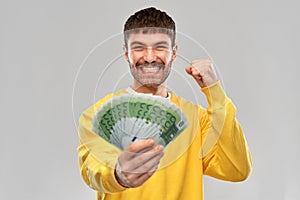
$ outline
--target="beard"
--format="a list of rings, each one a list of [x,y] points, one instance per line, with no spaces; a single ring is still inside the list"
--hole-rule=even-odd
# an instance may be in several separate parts
[[[156,88],[165,82],[169,75],[171,70],[171,66],[172,62],[170,62],[167,64],[156,62],[149,63],[145,62],[146,63],[138,63],[134,66],[133,64],[129,63],[131,73],[134,78],[141,86],[152,87]]]

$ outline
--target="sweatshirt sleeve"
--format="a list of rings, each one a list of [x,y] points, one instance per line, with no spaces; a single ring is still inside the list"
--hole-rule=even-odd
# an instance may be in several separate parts
[[[105,165],[99,161],[91,154],[89,152],[86,147],[82,144],[80,144],[78,148],[79,163],[80,171],[82,177],[86,184],[93,189],[102,193],[112,193],[119,192],[123,190],[125,190],[125,188],[119,184],[115,177],[115,172],[114,168],[109,167]]]
[[[114,193],[122,191],[127,189],[118,183],[115,176],[115,168],[117,161],[118,156],[121,154],[121,150],[118,149],[112,145],[107,142],[92,131],[92,120],[98,109],[114,95],[111,94],[102,99],[98,102],[83,112],[79,119],[78,134],[80,142],[78,149],[78,156],[80,171],[82,177],[86,184],[93,189],[103,194],[110,193]]]
[[[204,174],[223,180],[232,181],[236,182],[245,180],[250,174],[252,167],[252,162],[250,152],[242,129],[235,116],[236,112],[236,109],[232,102],[225,94],[219,81],[211,86],[202,89],[208,100],[208,106],[207,110],[203,109],[200,109],[200,123],[202,134],[202,149],[201,147],[200,155],[203,161],[203,166]]]

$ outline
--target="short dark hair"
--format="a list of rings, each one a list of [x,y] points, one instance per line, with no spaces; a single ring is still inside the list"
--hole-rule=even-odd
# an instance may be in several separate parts
[[[124,38],[126,46],[127,46],[128,33],[132,33],[129,31],[135,29],[137,30],[141,28],[151,27],[155,27],[162,28],[163,32],[168,34],[171,36],[171,40],[173,45],[175,44],[175,35],[176,29],[174,20],[165,12],[157,9],[153,7],[149,7],[138,11],[136,12],[128,18],[124,25]]]

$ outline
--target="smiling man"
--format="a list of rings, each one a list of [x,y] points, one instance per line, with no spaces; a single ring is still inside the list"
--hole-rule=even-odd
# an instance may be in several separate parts
[[[171,17],[165,13],[155,8],[147,8],[137,12],[126,21],[124,28],[124,56],[129,65],[133,80],[131,86],[109,95],[102,99],[85,111],[80,118],[79,133],[80,144],[78,148],[79,160],[81,174],[84,180],[92,189],[97,190],[97,199],[122,200],[196,200],[203,199],[203,174],[229,181],[242,181],[247,178],[251,170],[251,158],[241,126],[235,117],[236,108],[224,92],[212,66],[212,61],[208,59],[192,61],[190,66],[186,66],[186,73],[192,77],[206,96],[208,103],[208,108],[206,109],[182,98],[167,89],[166,81],[172,68],[172,64],[176,57],[177,52],[175,24]],[[165,148],[161,145],[156,145],[152,138],[134,142],[122,152],[104,140],[92,131],[92,119],[99,108],[114,96],[122,95],[128,93],[140,93],[153,95],[168,99],[177,106],[185,113],[190,125],[184,130],[178,138]]]

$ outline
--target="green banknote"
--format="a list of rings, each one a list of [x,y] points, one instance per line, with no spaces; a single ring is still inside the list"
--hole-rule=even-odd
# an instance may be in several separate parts
[[[96,114],[93,120],[93,131],[109,142],[122,149],[123,149],[135,141],[149,138],[153,138],[157,144],[161,144],[166,146],[184,130],[189,125],[185,115],[177,106],[166,99],[161,97],[151,95],[139,94],[124,94],[113,98],[101,107]]]

